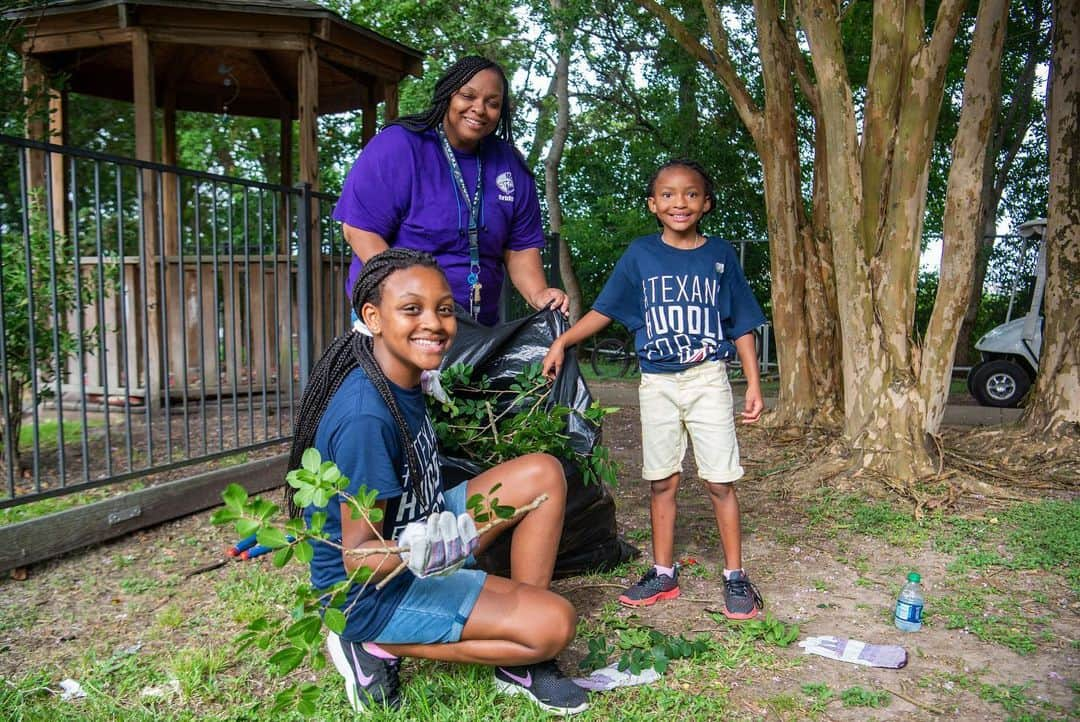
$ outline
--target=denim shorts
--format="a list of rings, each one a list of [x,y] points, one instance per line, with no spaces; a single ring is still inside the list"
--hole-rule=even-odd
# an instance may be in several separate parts
[[[465,567],[449,575],[415,578],[386,625],[373,641],[380,644],[429,644],[457,642],[486,580],[487,574],[481,570]],[[464,513],[467,493],[467,482],[463,482],[444,492],[446,509],[456,514]]]

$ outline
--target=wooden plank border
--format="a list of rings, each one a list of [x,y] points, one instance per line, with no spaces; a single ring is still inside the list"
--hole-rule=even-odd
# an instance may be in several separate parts
[[[99,502],[10,525],[0,528],[0,572],[46,560],[65,553],[102,542],[167,521],[220,505],[222,492],[229,483],[238,483],[252,494],[282,486],[287,469],[288,453],[213,471],[126,494]]]

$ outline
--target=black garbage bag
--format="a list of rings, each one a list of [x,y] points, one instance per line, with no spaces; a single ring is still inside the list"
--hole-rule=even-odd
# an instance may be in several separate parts
[[[474,377],[487,376],[495,389],[508,388],[518,374],[529,365],[541,362],[552,342],[565,328],[565,320],[555,311],[543,310],[525,318],[491,327],[479,325],[463,314],[458,314],[458,335],[443,363],[443,367],[466,363],[474,368]],[[585,484],[581,471],[572,459],[561,459],[568,483],[566,514],[555,565],[555,576],[559,578],[609,569],[638,555],[638,550],[617,536],[614,498],[603,483]],[[550,403],[563,405],[581,413],[592,404],[592,399],[573,354],[569,354],[552,389]],[[575,413],[567,417],[570,446],[577,453],[588,455],[600,441],[600,430]],[[509,545],[512,534],[504,534],[478,558],[479,565],[491,574],[509,575]],[[448,488],[471,478],[484,470],[469,460],[442,454],[440,459],[444,481]]]

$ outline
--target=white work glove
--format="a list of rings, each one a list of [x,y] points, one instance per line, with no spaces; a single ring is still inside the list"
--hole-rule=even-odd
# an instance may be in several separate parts
[[[902,647],[895,645],[876,645],[857,640],[829,635],[808,637],[798,643],[807,653],[864,666],[900,669],[907,664],[907,653]]]
[[[451,511],[433,513],[426,521],[410,522],[398,537],[397,544],[401,547],[408,547],[408,551],[401,552],[401,556],[411,571],[419,578],[435,575],[446,575],[460,568],[478,545],[478,535],[473,519],[465,512],[456,517]]]

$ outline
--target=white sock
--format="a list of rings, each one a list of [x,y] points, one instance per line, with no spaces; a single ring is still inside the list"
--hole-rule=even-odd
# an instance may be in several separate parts
[[[674,577],[674,567],[664,567],[654,563],[654,569],[658,575],[666,575],[670,577]]]
[[[737,571],[742,572],[743,570],[742,568],[736,569],[726,569],[726,567],[723,571],[723,575],[724,579],[729,579],[733,573]]]

